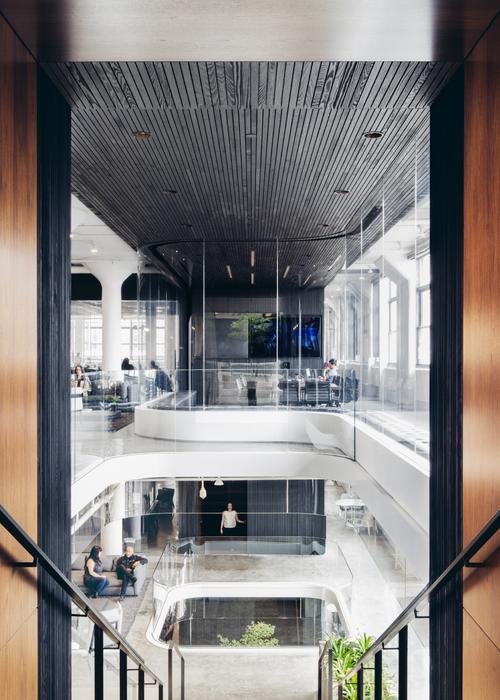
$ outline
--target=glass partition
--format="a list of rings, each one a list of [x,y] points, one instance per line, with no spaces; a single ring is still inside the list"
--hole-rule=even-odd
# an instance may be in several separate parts
[[[168,450],[184,449],[188,442],[257,442],[283,445],[312,444],[315,449],[339,449],[346,457],[355,457],[355,429],[383,437],[425,467],[429,452],[428,409],[429,405],[430,309],[428,127],[410,139],[400,157],[375,183],[360,212],[338,227],[334,221],[319,222],[316,236],[290,238],[262,231],[260,237],[236,239],[231,232],[222,240],[193,240],[193,236],[151,245],[138,254],[137,299],[122,302],[121,346],[126,368],[106,373],[99,368],[102,355],[102,319],[99,301],[74,302],[72,313],[72,354],[74,365],[83,364],[85,377],[72,375],[73,459],[75,477],[103,458],[122,451],[147,451],[149,438],[169,440]],[[182,414],[209,411],[267,413],[268,432],[253,427],[257,417],[248,418],[246,433],[219,437],[217,430],[202,429],[203,418],[190,418],[191,429]],[[137,428],[145,423],[168,426],[155,434]],[[331,423],[313,421],[312,413],[333,415]],[[150,410],[176,413],[172,417],[147,415]],[[227,419],[210,419],[214,427]],[[301,412],[301,423],[292,415]]]
[[[325,314],[327,318],[329,341],[343,371],[355,373],[359,389],[359,399],[355,404],[357,427],[361,423],[381,433],[427,463],[429,450],[430,281],[428,150],[428,135],[426,130],[410,141],[398,163],[385,174],[380,186],[359,216],[347,228],[356,234],[350,237],[343,266],[325,289]]]

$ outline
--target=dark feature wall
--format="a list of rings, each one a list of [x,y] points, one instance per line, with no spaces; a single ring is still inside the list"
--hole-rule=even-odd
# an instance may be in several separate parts
[[[463,258],[463,205],[464,75],[461,69],[453,78],[431,109],[431,235],[430,239],[432,292],[432,345],[430,377],[430,549],[430,579],[437,577],[462,548],[462,368]],[[430,629],[430,700],[459,700],[461,696],[461,657],[462,649],[461,580],[449,584],[431,606]]]
[[[48,77],[39,69],[38,76],[38,380],[38,519],[39,545],[65,574],[70,576],[70,518],[71,484],[69,370],[70,366],[70,201],[70,109]],[[39,700],[71,697],[71,621],[69,600],[41,569],[39,575]]]
[[[324,480],[269,480],[225,481],[223,487],[216,487],[212,480],[204,482],[207,493],[207,499],[199,499],[200,482],[186,481],[177,481],[177,505],[179,537],[188,537],[211,535],[217,535],[219,531],[221,514],[230,500],[246,524],[237,526],[235,536],[269,536],[312,537],[316,539],[324,539],[326,535],[326,521],[324,505]]]

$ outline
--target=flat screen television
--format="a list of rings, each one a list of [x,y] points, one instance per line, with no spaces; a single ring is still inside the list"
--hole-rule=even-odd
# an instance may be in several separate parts
[[[270,316],[265,314],[257,316],[248,316],[248,357],[254,359],[276,358],[277,328],[276,317]]]
[[[321,316],[302,316],[300,327],[301,333],[301,353],[302,357],[316,358],[321,356]],[[296,331],[297,337],[297,348],[298,346],[298,341],[299,327]]]

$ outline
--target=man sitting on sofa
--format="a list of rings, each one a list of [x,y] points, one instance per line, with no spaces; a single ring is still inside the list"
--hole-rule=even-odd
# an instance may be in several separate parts
[[[137,579],[134,574],[134,570],[141,565],[147,564],[148,560],[144,557],[135,554],[132,545],[127,545],[124,550],[124,555],[117,560],[116,567],[117,577],[122,581],[120,599],[121,602],[125,597],[128,585],[134,585]]]

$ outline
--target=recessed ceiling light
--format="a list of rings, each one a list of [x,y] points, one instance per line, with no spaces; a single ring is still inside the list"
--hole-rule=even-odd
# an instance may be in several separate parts
[[[350,190],[346,189],[335,189],[334,192],[334,194],[341,195],[346,195],[350,194]]]
[[[251,284],[254,285],[255,280],[255,276],[253,272],[251,274]]]
[[[329,224],[327,223],[320,223],[322,224],[318,224],[318,226],[323,227],[329,227]]]
[[[255,250],[251,250],[250,257],[251,267],[254,267],[255,265]]]
[[[98,253],[98,250],[94,242],[92,242],[90,250],[91,253]]]
[[[364,131],[363,135],[365,138],[372,139],[378,139],[382,137],[383,136],[383,132],[378,130],[373,130],[365,132]]]
[[[247,139],[248,138],[251,139],[256,138],[256,133],[252,132],[250,132],[245,134]]]
[[[285,270],[283,275],[283,279],[287,279],[286,278],[288,274],[290,269],[290,265],[288,265]]]
[[[310,278],[311,278],[311,274],[309,274],[305,280],[303,284],[306,285]]]
[[[133,136],[138,140],[145,140],[150,138],[151,134],[150,132],[143,130],[139,130],[134,132],[133,131]]]
[[[232,268],[228,265],[226,265],[226,269],[229,277],[231,280],[233,277],[231,269]]]

